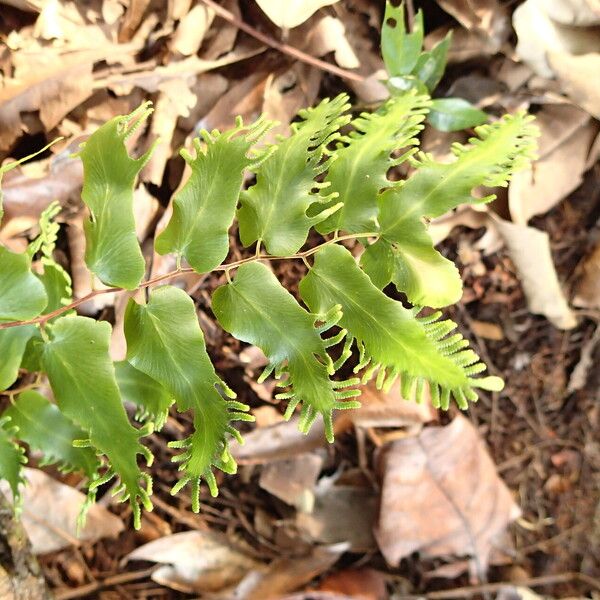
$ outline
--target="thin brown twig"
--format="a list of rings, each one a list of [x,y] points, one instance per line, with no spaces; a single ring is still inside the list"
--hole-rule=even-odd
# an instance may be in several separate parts
[[[141,283],[137,288],[130,290],[119,287],[111,287],[93,291],[85,296],[49,313],[28,320],[0,323],[0,330],[26,325],[42,324],[80,306],[86,302],[97,296],[109,293],[116,293],[124,291],[134,292],[181,275],[196,272],[191,267],[177,269]],[[217,266],[213,271],[225,271],[227,275],[231,270],[244,264],[261,260],[267,261],[305,259],[326,246],[340,241],[354,239],[377,236],[379,234],[371,232],[337,236],[303,252],[288,256],[256,255]]]
[[[430,600],[442,600],[456,598],[466,598],[477,594],[497,592],[504,587],[510,587],[516,584],[513,582],[498,582],[473,586],[467,586],[451,589],[426,593],[425,597]],[[571,582],[575,581],[596,589],[600,590],[600,582],[593,578],[584,574],[575,572],[570,572],[559,574],[531,578],[519,582],[519,586],[531,587],[531,588]]]
[[[200,0],[206,5],[212,9],[216,14],[250,35],[273,48],[296,59],[343,78],[359,82],[364,81],[365,77],[347,70],[341,68],[312,56],[288,44],[279,41],[263,33],[239,19],[235,15],[212,0]]]

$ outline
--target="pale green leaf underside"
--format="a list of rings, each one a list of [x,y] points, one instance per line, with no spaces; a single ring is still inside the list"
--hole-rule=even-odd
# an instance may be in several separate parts
[[[0,321],[26,320],[34,318],[40,314],[46,306],[48,299],[43,285],[31,271],[31,264],[30,259],[26,253],[17,254],[10,251],[4,246],[0,246]]]
[[[86,246],[85,260],[89,268],[106,285],[133,289],[139,285],[145,270],[145,262],[136,235],[133,208],[133,193],[136,177],[149,159],[152,149],[137,159],[130,158],[125,141],[152,111],[146,102],[128,116],[119,116],[112,119],[97,130],[88,138],[79,154],[84,166],[84,179],[82,198],[90,212],[90,219],[85,222]]]
[[[315,177],[327,169],[329,161],[322,162],[323,154],[328,143],[336,138],[339,127],[348,122],[349,116],[342,114],[349,108],[347,95],[342,94],[332,100],[323,100],[317,107],[300,111],[302,121],[292,124],[292,135],[280,141],[275,152],[264,161],[256,171],[257,183],[241,194],[241,206],[238,212],[239,229],[242,242],[246,247],[260,239],[270,254],[284,256],[297,252],[305,242],[310,228],[324,219],[340,205],[307,214],[308,208],[316,202],[325,202],[330,199],[314,192],[324,186],[315,181]]]
[[[316,327],[316,321],[327,321],[326,316],[308,313],[279,282],[267,267],[260,263],[249,263],[239,267],[234,281],[217,289],[213,295],[212,308],[221,325],[235,337],[260,348],[270,361],[265,374],[275,371],[277,379],[285,376],[280,385],[289,387],[289,392],[282,395],[290,400],[286,414],[289,418],[298,404],[302,402],[301,429],[306,432],[320,414],[324,420],[328,437],[332,439],[332,411],[336,408],[348,408],[351,403],[342,401],[350,394],[338,390],[354,382],[335,382],[330,377],[335,372],[334,365],[326,350],[327,346]],[[325,324],[330,328],[334,322]]]
[[[379,198],[378,218],[381,238],[363,254],[362,264],[377,286],[383,287],[392,280],[413,304],[440,307],[454,303],[460,298],[462,286],[460,278],[454,265],[435,250],[423,219],[437,217],[463,203],[478,203],[491,200],[494,196],[478,199],[472,197],[472,190],[480,185],[491,187],[506,185],[511,173],[529,163],[535,149],[536,128],[531,125],[532,117],[519,113],[512,116],[508,115],[496,123],[475,128],[479,138],[472,138],[469,145],[454,144],[452,150],[457,159],[451,163],[439,163],[423,153],[414,162],[419,167],[415,173],[399,186],[386,190]]]
[[[418,144],[417,135],[422,129],[429,102],[429,97],[410,92],[403,95],[391,98],[375,113],[363,113],[352,121],[353,131],[341,138],[325,180],[329,185],[325,192],[336,194],[336,198],[330,202],[343,202],[343,207],[316,227],[322,233],[327,233],[338,229],[352,233],[377,231],[378,193],[393,183],[386,177],[390,168],[401,163],[415,151],[413,147]],[[406,150],[399,156],[392,156],[393,151]]]
[[[249,408],[239,402],[223,399],[221,391],[232,397],[236,396],[217,375],[207,353],[204,338],[198,322],[193,301],[183,290],[170,286],[163,286],[152,290],[148,305],[139,305],[132,298],[128,305],[125,318],[125,333],[128,348],[127,359],[134,367],[160,383],[174,398],[179,411],[193,410],[195,432],[188,438],[180,442],[170,443],[172,447],[183,448],[183,452],[173,459],[181,464],[181,470],[185,473],[173,490],[173,494],[189,482],[192,487],[192,504],[195,511],[199,509],[199,485],[201,477],[205,479],[212,493],[216,494],[216,483],[212,468],[216,467],[228,473],[235,473],[237,466],[228,449],[228,438],[230,434],[239,439],[239,434],[230,423],[235,420],[251,420],[250,416],[243,413]]]
[[[151,463],[151,453],[138,442],[144,432],[138,431],[129,423],[116,381],[114,368],[109,356],[111,328],[107,322],[76,316],[60,318],[49,328],[50,340],[44,344],[42,364],[48,376],[57,405],[63,414],[86,432],[91,446],[107,456],[110,464],[108,472],[100,479],[92,482],[92,489],[116,475],[121,481],[120,491],[122,501],[129,499],[134,513],[134,520],[138,525],[140,516],[140,503],[150,508],[149,490],[141,485],[142,480],[149,482],[148,477],[140,471],[136,455],[141,454]]]
[[[436,322],[440,315],[421,319],[415,317],[414,311],[406,309],[400,303],[384,295],[358,266],[350,252],[341,246],[333,245],[322,249],[315,256],[315,264],[300,284],[301,296],[314,313],[330,310],[332,306],[341,305],[342,315],[340,323],[348,332],[348,344],[355,338],[360,354],[360,361],[355,370],[366,369],[363,381],[367,380],[377,372],[377,384],[388,388],[400,375],[404,397],[421,397],[424,383],[429,383],[434,403],[447,407],[451,394],[461,408],[465,408],[468,400],[474,401],[478,398],[473,388],[498,388],[498,378],[475,379],[471,376],[486,369],[474,352],[466,348],[469,343],[459,334],[446,337],[457,326],[450,321]]]
[[[122,397],[123,401],[130,402],[136,406],[136,419],[153,424],[154,430],[161,430],[167,420],[169,409],[174,400],[165,388],[157,381],[134,367],[127,360],[114,363],[116,378]]]
[[[0,391],[8,389],[17,380],[19,368],[28,342],[35,331],[35,327],[31,325],[0,330]]]
[[[233,221],[243,180],[244,169],[256,164],[263,158],[260,153],[251,153],[252,145],[263,136],[273,124],[262,119],[248,127],[244,127],[240,118],[237,127],[223,133],[202,131],[205,148],[197,137],[194,141],[196,156],[192,157],[186,152],[181,153],[191,168],[190,177],[173,199],[173,215],[167,227],[156,239],[155,246],[158,254],[175,253],[185,258],[192,268],[201,273],[209,272],[221,263],[227,256],[229,249],[228,231]]]
[[[42,465],[58,464],[63,471],[81,471],[90,479],[94,478],[98,470],[100,463],[94,451],[90,448],[80,448],[73,445],[74,441],[84,439],[88,436],[83,430],[76,426],[62,414],[59,408],[42,395],[34,390],[28,390],[20,393],[14,404],[8,407],[3,416],[10,416],[11,424],[17,428],[17,438],[26,442],[33,449],[41,452],[43,456]]]

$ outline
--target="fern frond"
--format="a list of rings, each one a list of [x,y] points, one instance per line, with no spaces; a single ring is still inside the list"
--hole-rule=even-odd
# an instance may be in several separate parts
[[[48,327],[49,340],[45,342],[42,357],[42,366],[46,372],[59,409],[66,417],[85,431],[87,438],[78,441],[79,447],[91,447],[106,455],[109,462],[108,472],[91,482],[89,489],[92,496],[99,486],[115,477],[119,477],[120,485],[115,489],[121,501],[129,500],[133,513],[135,526],[139,529],[142,506],[151,511],[149,478],[140,471],[136,456],[141,454],[150,465],[153,458],[148,449],[139,443],[139,438],[150,433],[151,428],[136,429],[129,423],[115,378],[114,367],[109,355],[111,328],[107,322],[94,320],[86,317],[73,316],[60,318]]]
[[[366,382],[377,374],[377,385],[387,390],[399,376],[402,381],[402,391],[405,398],[411,398],[428,383],[434,396],[439,391],[440,405],[445,406],[452,395],[460,408],[466,408],[466,401],[478,399],[474,388],[495,389],[501,388],[501,379],[494,377],[475,379],[473,375],[485,368],[473,351],[464,349],[462,338],[448,337],[456,325],[450,321],[438,322],[439,316],[419,319],[414,316],[414,312],[403,307],[401,303],[388,297],[376,287],[359,267],[351,253],[341,245],[330,245],[316,253],[314,265],[300,284],[300,294],[312,311],[326,311],[337,305],[341,305],[342,314],[340,325],[348,331],[348,344],[355,340],[359,353],[359,362],[354,372],[363,371],[362,381]]]
[[[114,362],[116,380],[124,402],[131,402],[136,408],[135,419],[144,423],[151,423],[154,431],[161,431],[168,418],[169,409],[175,400],[161,384],[126,361]]]
[[[40,466],[57,464],[62,472],[81,471],[90,479],[95,479],[100,463],[94,451],[90,448],[78,448],[73,445],[74,441],[84,439],[88,436],[83,430],[77,427],[66,417],[62,414],[58,407],[38,392],[31,390],[27,390],[19,395],[13,405],[9,406],[3,415],[10,418],[17,431],[16,437],[27,443],[29,447],[42,453],[43,459]]]
[[[128,115],[114,117],[93,133],[87,140],[78,154],[83,164],[84,176],[82,199],[90,211],[90,219],[85,221],[86,246],[85,261],[89,268],[106,285],[133,289],[138,286],[145,272],[145,262],[137,239],[133,209],[133,191],[137,175],[148,161],[158,140],[149,150],[137,159],[132,158],[127,151],[126,141],[152,112],[151,103],[147,102]]]
[[[9,415],[0,417],[0,479],[6,480],[11,488],[15,510],[19,511],[21,500],[19,486],[25,483],[22,471],[22,467],[26,462],[24,449],[17,444],[14,440],[17,434],[17,428],[12,425]]]
[[[344,114],[349,108],[347,95],[342,94],[332,100],[323,100],[317,107],[300,111],[299,115],[302,120],[292,125],[292,134],[286,138],[280,138],[276,151],[256,169],[257,183],[241,194],[241,206],[238,212],[240,235],[244,247],[261,240],[270,254],[283,256],[297,252],[307,239],[309,229],[340,208],[341,204],[334,202],[333,206],[323,207],[308,216],[307,211],[312,204],[324,201],[332,197],[323,198],[317,192],[325,186],[314,179],[329,167],[330,159],[323,161],[327,145],[339,137],[338,129],[349,121],[349,116]]]
[[[191,168],[191,175],[181,190],[174,196],[172,217],[167,227],[156,239],[155,246],[159,254],[174,253],[185,258],[198,273],[210,272],[224,260],[229,250],[228,230],[232,224],[246,168],[257,168],[274,151],[275,147],[260,151],[252,148],[274,124],[262,118],[249,126],[245,126],[240,116],[234,129],[221,133],[217,130],[210,132],[203,130],[200,137],[194,140],[196,156],[192,156],[184,150],[181,154]]]
[[[326,192],[336,194],[335,202],[343,202],[342,208],[317,227],[319,232],[326,233],[339,229],[353,233],[375,231],[377,227],[378,195],[381,190],[393,184],[387,177],[389,169],[405,160],[416,151],[418,133],[423,129],[423,124],[430,102],[429,98],[412,91],[400,96],[391,98],[376,112],[362,114],[351,122],[354,129],[348,135],[342,136],[334,153],[334,159],[324,180],[329,184]],[[395,157],[391,154],[405,148],[405,153]]]
[[[270,361],[259,381],[263,380],[274,371],[279,386],[289,389],[275,397],[289,401],[285,417],[289,419],[297,406],[301,404],[300,429],[306,433],[319,415],[324,419],[327,440],[333,441],[333,429],[332,414],[334,409],[354,408],[358,404],[344,399],[358,395],[358,390],[341,390],[355,384],[358,380],[340,382],[330,379],[335,372],[335,364],[327,352],[327,347],[340,342],[344,335],[339,335],[324,340],[321,335],[335,325],[341,317],[339,306],[331,306],[324,313],[311,314],[301,307],[290,293],[286,291],[268,268],[260,263],[249,263],[239,267],[235,278],[232,282],[217,289],[213,294],[212,308],[221,325],[235,337],[260,348]]]
[[[171,442],[169,446],[183,451],[172,460],[181,463],[182,478],[172,489],[173,495],[188,483],[192,488],[192,508],[196,513],[199,509],[199,487],[201,478],[206,481],[212,494],[216,496],[217,490],[212,468],[218,468],[229,474],[236,471],[236,465],[227,445],[230,435],[241,441],[239,433],[230,424],[238,420],[249,421],[254,419],[247,413],[249,406],[222,397],[235,398],[235,394],[217,375],[207,353],[203,333],[199,326],[193,301],[183,290],[170,286],[162,286],[153,290],[146,305],[139,305],[131,298],[126,311],[125,320],[125,333],[128,348],[127,359],[134,367],[160,383],[175,400],[177,408],[180,412],[192,410],[195,432],[187,440]]]
[[[418,170],[401,185],[385,191],[379,198],[379,210],[380,240],[367,248],[362,260],[362,265],[378,286],[383,287],[392,280],[399,290],[406,293],[411,303],[439,307],[456,302],[460,297],[462,285],[457,269],[435,250],[423,219],[437,217],[463,203],[479,203],[493,200],[494,194],[478,200],[472,196],[472,190],[479,186],[506,186],[513,172],[529,164],[535,152],[537,129],[531,122],[534,118],[521,112],[515,115],[507,115],[496,123],[479,126],[475,130],[479,137],[469,139],[469,145],[454,144],[452,150],[457,159],[450,163],[438,163],[429,156],[421,153],[411,159]]]

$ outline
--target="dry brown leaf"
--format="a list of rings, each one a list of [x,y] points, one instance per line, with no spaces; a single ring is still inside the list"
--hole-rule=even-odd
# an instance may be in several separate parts
[[[275,142],[278,134],[289,135],[289,125],[300,109],[313,105],[317,97],[322,77],[321,71],[303,63],[296,63],[290,69],[275,77],[272,76],[266,81],[262,111],[266,117],[280,123],[271,130],[264,139],[265,142]]]
[[[289,29],[297,26],[304,22],[320,8],[334,4],[340,0],[256,0],[257,3],[273,23],[282,28]]]
[[[550,65],[560,81],[564,91],[572,101],[583,108],[596,118],[600,120],[600,86],[598,82],[600,75],[600,52],[589,53],[579,56],[572,56],[566,53],[551,51],[549,55]],[[597,50],[600,50],[600,35],[596,33],[598,43]]]
[[[300,510],[310,511],[314,504],[314,488],[323,464],[323,459],[318,453],[303,453],[285,460],[274,461],[266,464],[262,469],[259,481],[260,487],[289,505],[293,506]]]
[[[127,561],[140,560],[158,563],[164,565],[152,573],[152,579],[160,584],[185,593],[200,593],[219,592],[236,584],[250,571],[262,567],[259,563],[232,546],[224,535],[209,531],[187,531],[160,538],[137,548],[125,557]]]
[[[494,464],[476,430],[465,417],[459,414],[449,426],[424,429],[419,436],[402,439],[391,444],[380,458],[383,482],[379,522],[375,533],[380,549],[389,564],[396,566],[402,558],[416,551],[430,557],[446,555],[467,555],[475,559],[480,571],[484,571],[495,540],[520,513],[508,489],[498,476]]]
[[[456,18],[461,25],[468,31],[476,33],[482,42],[492,51],[498,51],[511,33],[506,11],[498,0],[480,0],[476,2],[469,0],[437,0],[443,9]]]
[[[600,25],[600,2],[597,0],[561,0],[559,3],[554,0],[541,0],[544,10],[553,20],[566,25],[575,26],[587,26]]]
[[[400,393],[400,385],[397,381],[388,393],[378,390],[373,383],[368,384],[362,388],[362,392],[360,398],[361,408],[340,412],[336,419],[336,431],[343,431],[352,424],[359,427],[411,427],[421,425],[437,418],[437,411],[431,406],[430,399],[426,396],[423,403],[419,403],[404,400]]]
[[[573,305],[580,307],[596,309],[600,308],[600,243],[598,243],[590,255],[583,260],[577,268],[580,275],[576,285],[573,300]]]
[[[77,520],[86,496],[72,487],[57,481],[38,469],[24,468],[24,475],[28,483],[23,488],[23,503],[22,522],[32,545],[33,554],[44,554],[74,545],[79,545],[82,541],[93,542],[105,537],[115,538],[124,528],[123,522],[100,504],[94,504],[87,513],[86,523],[78,538],[77,533]],[[4,493],[11,494],[3,480],[0,485]]]
[[[516,268],[527,299],[528,307],[531,312],[544,315],[554,325],[560,329],[570,329],[578,325],[575,316],[568,305],[560,285],[552,259],[548,234],[535,228],[511,223],[494,216],[493,223],[498,230],[509,252],[511,258]]]
[[[118,37],[119,42],[123,43],[132,39],[135,32],[141,23],[145,12],[149,5],[151,0],[129,0],[125,14],[121,22]]]
[[[325,446],[323,421],[317,421],[306,435],[300,432],[298,428],[298,416],[291,419],[268,427],[256,429],[244,436],[244,444],[240,445],[233,440],[230,445],[232,454],[239,464],[260,464],[272,461],[279,460],[295,456],[301,453],[310,451],[316,448]]]
[[[45,161],[37,161],[40,166],[44,165],[46,173],[40,177],[30,177],[25,169],[15,169],[7,173],[3,178],[2,187],[5,213],[0,232],[0,240],[4,241],[14,236],[19,235],[37,223],[42,212],[52,201],[57,200],[65,207],[71,200],[78,201],[83,179],[83,170],[81,161],[69,155],[76,150],[80,140],[75,140],[58,154]]]
[[[509,208],[512,219],[516,224],[526,225],[530,218],[548,211],[580,185],[587,167],[587,160],[591,145],[597,133],[597,128],[586,112],[571,105],[545,105],[536,115],[536,125],[540,128],[541,134],[539,141],[539,157],[531,167],[514,174],[509,187]]]
[[[362,569],[346,569],[331,574],[324,579],[317,588],[321,591],[336,593],[355,599],[366,600],[385,600],[388,596],[386,588],[386,577],[380,572],[373,569],[366,568]]]
[[[494,323],[475,320],[471,320],[470,323],[470,327],[477,336],[487,339],[499,341],[504,339],[504,333],[501,327]]]
[[[520,59],[527,63],[538,75],[549,78],[553,76],[554,72],[548,61],[548,53],[564,53],[570,55],[576,55],[600,51],[600,37],[597,32],[592,29],[570,27],[559,23],[549,17],[543,0],[527,0],[516,8],[512,16],[513,25],[518,37],[516,52]],[[592,81],[598,78],[595,72]]]
[[[280,599],[284,594],[297,590],[331,567],[347,549],[347,544],[338,544],[331,546],[315,547],[309,555],[304,557],[284,558],[278,559],[272,562],[266,571],[260,571],[256,570],[248,573],[244,579],[240,582],[233,596],[236,600],[269,600]]]
[[[333,51],[335,60],[339,66],[348,69],[354,69],[360,67],[360,62],[348,40],[344,23],[340,19],[330,16],[326,16],[318,22],[309,35],[307,43],[307,47],[313,55],[321,57]]]
[[[346,485],[335,485],[335,477],[321,477],[315,491],[315,502],[312,512],[299,512],[296,516],[296,525],[315,541],[323,543],[336,543],[347,542],[351,550],[357,552],[365,552],[373,550],[376,546],[373,534],[373,526],[376,520],[378,499],[376,494],[371,488]]]
[[[20,113],[39,111],[40,118],[46,130],[51,130],[69,112],[90,96],[93,91],[92,69],[96,53],[85,52],[76,57],[59,59],[52,67],[38,70],[37,74],[26,80],[8,80],[0,92],[0,150],[7,150],[21,133],[23,126]]]
[[[206,6],[202,4],[197,4],[181,19],[177,28],[174,34],[171,46],[174,51],[184,56],[190,56],[196,54],[200,48],[205,35],[209,28],[214,18],[214,12]]]

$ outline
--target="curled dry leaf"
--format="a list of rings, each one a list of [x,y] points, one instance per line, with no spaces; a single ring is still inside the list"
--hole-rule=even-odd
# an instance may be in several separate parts
[[[323,421],[317,421],[306,435],[298,431],[298,418],[294,417],[288,421],[284,421],[268,427],[258,428],[244,436],[244,444],[240,445],[233,439],[230,445],[232,454],[239,464],[260,464],[292,457],[325,445]]]
[[[326,577],[320,584],[318,590],[326,592],[335,593],[359,600],[383,600],[388,597],[386,586],[386,578],[384,574],[373,569],[363,568],[365,569],[346,569],[332,574]]]
[[[552,259],[548,234],[537,229],[512,223],[494,216],[493,221],[509,251],[510,256],[516,268],[527,299],[528,307],[531,312],[544,315],[553,325],[560,329],[570,329],[578,325],[575,316],[569,307],[560,285]]]
[[[548,14],[545,0],[526,0],[523,4],[519,5],[513,14],[513,26],[517,34],[518,40],[516,51],[519,58],[529,65],[538,75],[550,78],[554,73],[553,67],[548,63],[548,53],[564,53],[570,55],[576,55],[600,51],[600,37],[597,32],[592,29],[570,27],[554,21]]]
[[[173,37],[172,44],[172,49],[176,52],[184,56],[190,56],[196,54],[200,48],[205,35],[214,18],[214,12],[206,6],[202,4],[197,4],[181,19]]]
[[[380,548],[388,563],[396,566],[401,559],[416,551],[431,557],[451,554],[472,556],[482,571],[486,567],[493,544],[510,522],[519,516],[520,512],[508,489],[498,476],[494,464],[477,432],[468,419],[460,415],[447,427],[426,428],[418,435],[393,442],[382,455],[380,464],[383,475],[383,483],[379,521],[375,533]]]
[[[185,593],[198,593],[221,592],[238,583],[249,571],[259,568],[261,565],[232,546],[224,535],[209,531],[186,531],[157,539],[136,549],[126,556],[126,560],[144,560],[164,565],[152,573],[152,579],[160,584]]]
[[[318,22],[310,34],[308,42],[308,47],[311,53],[317,56],[322,56],[334,51],[334,58],[338,65],[347,69],[352,69],[360,67],[360,62],[348,40],[344,23],[341,20],[331,16],[326,16]]]
[[[323,7],[334,4],[340,0],[256,0],[256,2],[273,23],[282,28],[289,29],[297,26],[304,22],[318,10]]]
[[[262,571],[256,570],[249,572],[239,584],[230,598],[237,600],[269,600],[280,599],[283,595],[296,590],[307,584],[313,579],[328,570],[348,548],[346,544],[336,544],[331,546],[315,547],[308,556],[277,559],[271,563],[267,569]]]
[[[550,52],[549,59],[551,67],[560,81],[564,91],[573,101],[599,120],[600,118],[600,87],[597,82],[600,71],[600,51],[579,56],[572,56],[566,53]],[[600,40],[597,48],[600,50]],[[599,41],[600,35],[596,34]]]
[[[515,173],[509,185],[509,207],[512,219],[517,224],[526,225],[530,218],[548,211],[565,198],[580,185],[583,179],[583,174],[587,169],[587,160],[591,146],[598,128],[586,112],[571,105],[560,104],[558,105],[545,105],[536,115],[536,124],[540,129],[538,158],[532,167]]]
[[[267,463],[262,469],[259,482],[260,487],[288,504],[300,510],[310,511],[314,504],[314,488],[323,464],[323,458],[316,453],[303,453],[291,458]]]
[[[77,534],[77,520],[86,496],[72,487],[59,482],[38,469],[24,468],[24,475],[27,482],[22,491],[23,503],[22,523],[31,542],[33,554],[44,554],[74,545],[79,545],[82,541],[93,542],[106,537],[115,538],[124,528],[123,522],[100,504],[94,504],[87,513],[86,523],[79,536]],[[4,480],[0,487],[5,494],[10,493]]]
[[[373,527],[376,521],[378,502],[377,493],[369,487],[344,484],[336,485],[337,475],[330,477],[322,477],[319,481],[315,490],[315,503],[311,512],[299,512],[296,516],[296,525],[315,542],[331,544],[344,542],[349,544],[349,549],[355,552],[367,552],[376,548],[376,544],[373,534]]]

